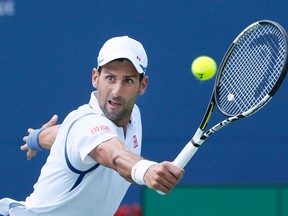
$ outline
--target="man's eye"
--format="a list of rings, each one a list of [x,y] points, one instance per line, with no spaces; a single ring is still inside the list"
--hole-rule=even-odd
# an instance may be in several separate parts
[[[126,79],[126,83],[128,84],[132,84],[133,82],[133,80],[131,79]]]
[[[112,76],[107,76],[107,80],[112,81],[116,79]]]

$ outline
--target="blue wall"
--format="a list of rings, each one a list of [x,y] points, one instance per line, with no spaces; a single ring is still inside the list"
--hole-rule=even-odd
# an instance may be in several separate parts
[[[222,1],[208,0],[130,1],[126,0],[88,1],[72,0],[42,1],[0,0],[0,79],[1,87],[0,96],[1,100],[0,167],[1,172],[0,185],[0,197],[8,196],[20,200],[25,198],[32,190],[33,183],[37,180],[41,167],[45,161],[48,153],[42,153],[27,163],[25,155],[19,148],[28,127],[38,127],[55,113],[60,115],[60,123],[70,111],[87,102],[92,88],[90,79],[92,67],[96,66],[96,58],[103,43],[112,36],[128,35],[141,41],[145,47],[149,58],[148,74],[149,78],[149,87],[145,95],[139,98],[138,103],[142,111],[144,141],[143,156],[156,161],[172,160],[192,136],[201,119],[209,98],[214,81],[199,82],[191,75],[190,66],[193,59],[200,55],[208,55],[214,58],[219,64],[227,48],[240,31],[252,22],[263,19],[270,19],[278,22],[288,30],[287,0],[249,0]],[[286,128],[287,124],[288,90],[287,79],[270,104],[252,117],[235,123],[216,134],[204,144],[186,168],[186,175],[181,184],[288,184],[288,148]],[[139,187],[133,186],[124,201],[128,203],[139,202]]]

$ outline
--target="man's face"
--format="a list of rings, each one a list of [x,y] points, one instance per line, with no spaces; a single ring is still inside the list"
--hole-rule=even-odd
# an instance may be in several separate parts
[[[121,127],[125,127],[128,123],[131,115],[132,110],[136,101],[138,95],[140,95],[144,93],[147,87],[148,77],[144,77],[140,83],[140,75],[135,68],[131,62],[127,60],[120,61],[116,60],[109,63],[103,66],[100,75],[96,69],[93,68],[92,81],[97,90],[96,94],[100,107],[104,113],[107,118],[114,122],[117,126]]]

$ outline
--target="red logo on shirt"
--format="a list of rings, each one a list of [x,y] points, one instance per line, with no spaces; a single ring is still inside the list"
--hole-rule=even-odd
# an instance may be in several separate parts
[[[136,135],[135,136],[134,134],[133,139],[134,148],[138,147],[138,143]]]
[[[94,134],[98,133],[96,132],[110,131],[110,128],[108,126],[102,125],[104,126],[97,126],[91,129],[91,133]]]

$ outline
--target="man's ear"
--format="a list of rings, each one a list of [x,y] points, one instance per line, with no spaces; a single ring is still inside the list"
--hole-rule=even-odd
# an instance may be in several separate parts
[[[92,84],[94,88],[97,88],[98,84],[99,73],[97,69],[95,68],[93,68],[92,71]]]
[[[148,76],[144,76],[141,81],[138,93],[139,95],[143,95],[145,92],[147,88],[148,82]]]

